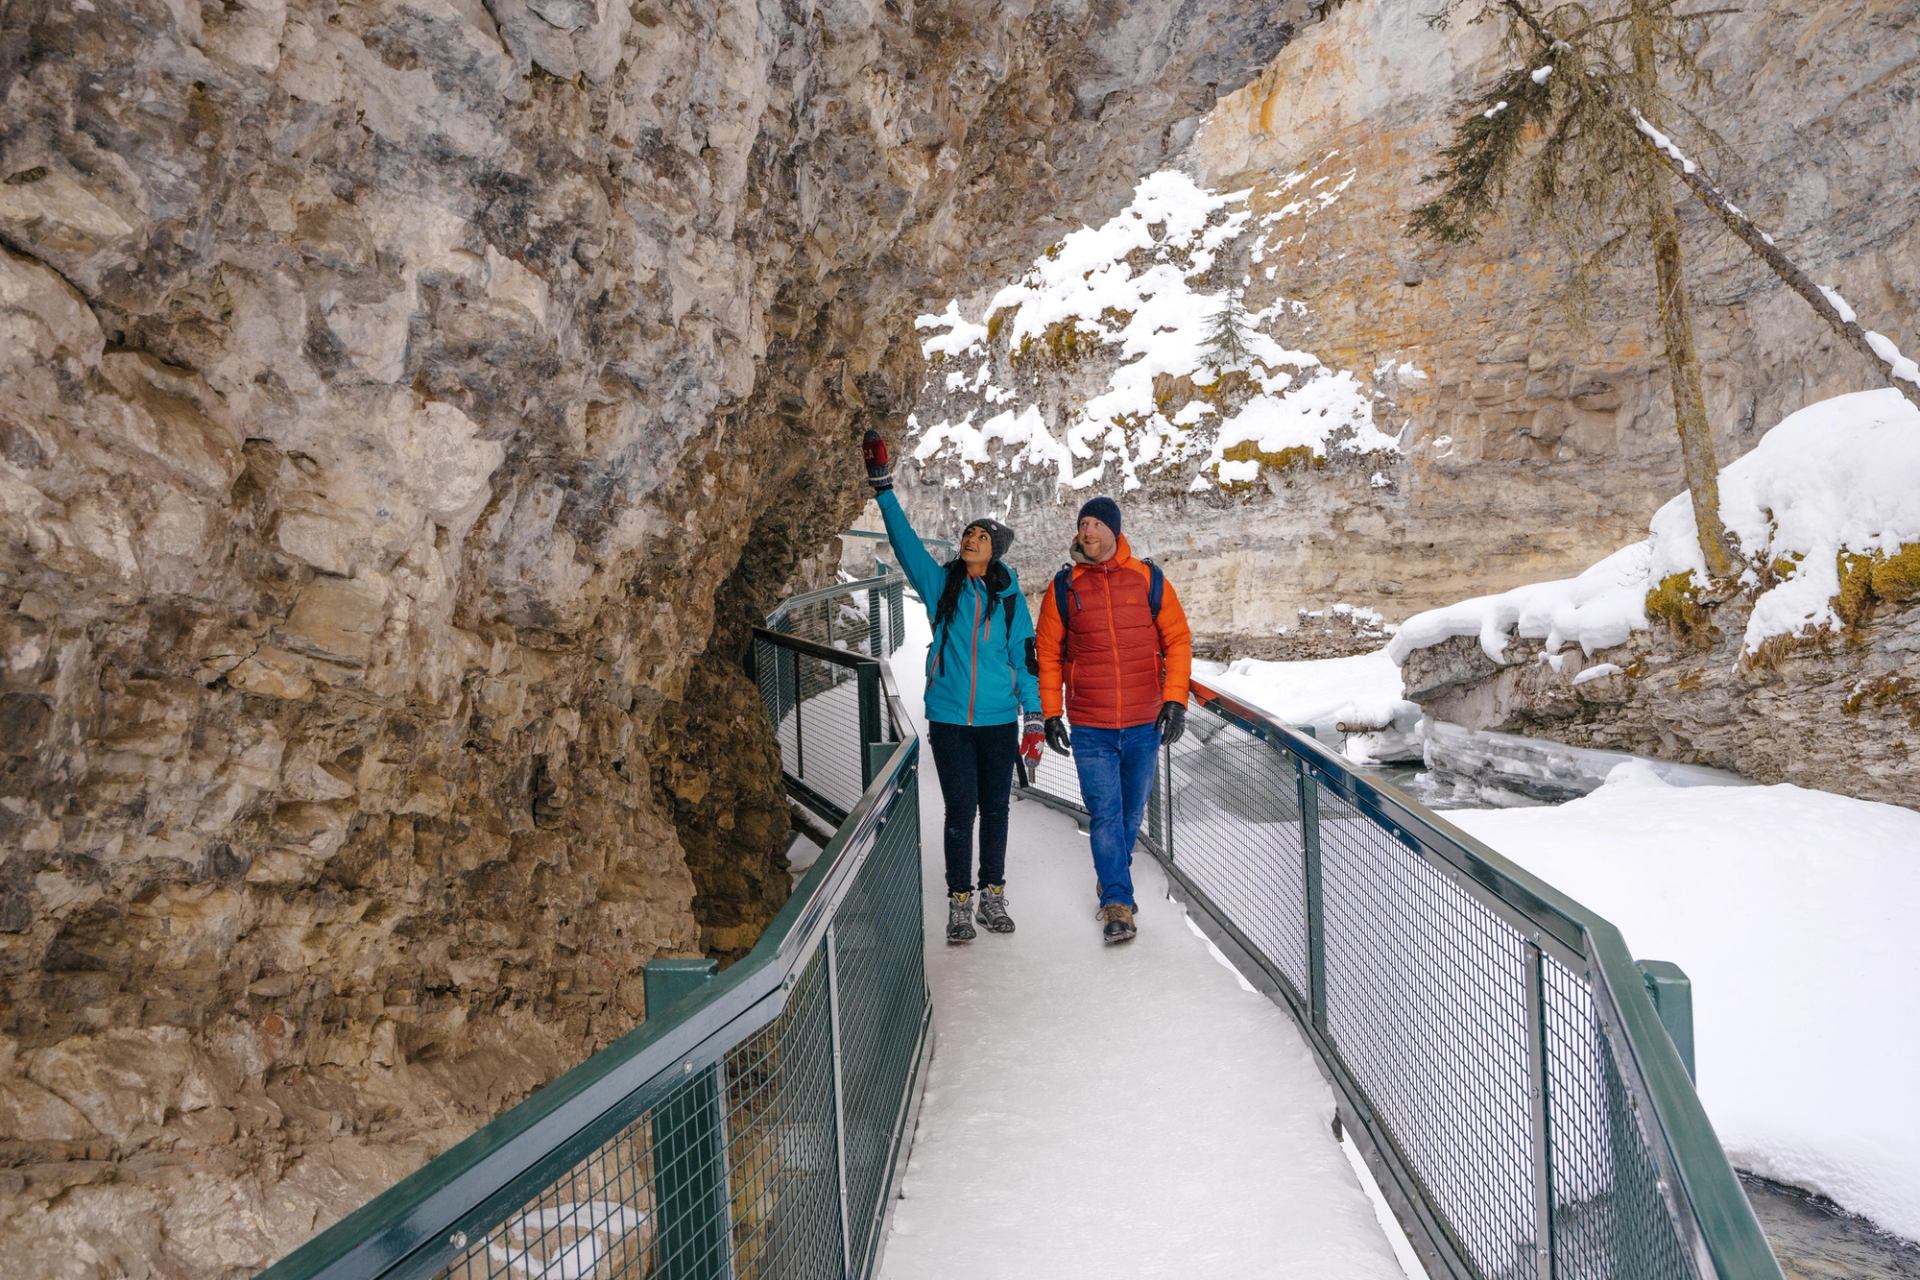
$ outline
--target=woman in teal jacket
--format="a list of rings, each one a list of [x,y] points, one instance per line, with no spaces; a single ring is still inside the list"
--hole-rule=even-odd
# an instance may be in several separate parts
[[[1016,754],[1037,762],[1043,741],[1033,623],[1016,577],[1003,558],[1014,538],[1011,529],[991,519],[976,520],[963,531],[958,557],[941,566],[926,550],[893,492],[884,441],[870,431],[866,443],[867,468],[893,551],[910,584],[927,608],[933,629],[927,658],[926,713],[929,741],[945,804],[944,846],[949,907],[948,942],[966,942],[974,938],[973,836],[976,812],[979,819],[978,920],[993,932],[1014,931],[1005,898],[1005,858],[1010,800]]]

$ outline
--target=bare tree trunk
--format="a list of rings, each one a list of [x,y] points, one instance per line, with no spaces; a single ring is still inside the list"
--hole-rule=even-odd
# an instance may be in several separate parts
[[[1895,359],[1874,348],[1861,325],[1844,315],[1818,286],[1761,230],[1704,175],[1697,164],[1669,144],[1664,146],[1644,128],[1639,133],[1668,169],[1794,292],[1801,296],[1846,344],[1868,359],[1877,374],[1920,409],[1920,376],[1903,374]]]
[[[1685,476],[1695,518],[1699,544],[1709,576],[1717,580],[1732,576],[1732,561],[1721,516],[1715,453],[1706,411],[1684,280],[1678,218],[1664,171],[1649,162],[1645,179],[1647,208],[1656,274],[1657,301],[1673,396],[1676,429],[1681,441]],[[1630,28],[1636,80],[1644,97],[1650,100],[1657,76],[1652,38],[1653,20],[1644,0],[1633,0]]]
[[[1699,362],[1692,335],[1689,306],[1684,283],[1678,219],[1662,176],[1656,169],[1647,198],[1656,275],[1657,300],[1673,396],[1676,428],[1681,442],[1686,482],[1694,512],[1700,547],[1710,576],[1718,580],[1732,575],[1732,562],[1721,517],[1714,444],[1704,405]]]

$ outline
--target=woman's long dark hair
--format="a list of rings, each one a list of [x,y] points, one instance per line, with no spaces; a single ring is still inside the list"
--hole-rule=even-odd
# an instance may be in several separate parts
[[[945,581],[935,610],[935,629],[942,630],[949,626],[956,612],[961,592],[969,576],[965,563],[957,557],[945,564]],[[984,577],[984,582],[991,596],[997,596],[1011,585],[1011,574],[998,558],[990,562]]]

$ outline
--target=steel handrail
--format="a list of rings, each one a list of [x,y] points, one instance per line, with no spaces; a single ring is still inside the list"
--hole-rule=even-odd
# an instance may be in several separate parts
[[[686,1000],[613,1042],[261,1272],[261,1280],[351,1280],[432,1273],[465,1250],[468,1237],[510,1212],[655,1101],[781,1014],[796,976],[821,942],[874,844],[870,837],[916,769],[920,745],[884,663],[879,661],[897,739],[864,793],[747,956],[707,983],[697,1000]],[[763,640],[852,667],[877,661],[796,637],[761,631]],[[857,590],[857,584],[842,584],[824,594]]]
[[[894,574],[883,574],[868,578],[833,584],[786,597],[767,615],[766,627],[774,629],[796,609],[858,591],[891,587],[900,581]]]
[[[1589,966],[1606,998],[1595,1002],[1616,1020],[1632,1065],[1632,1083],[1653,1111],[1659,1144],[1654,1156],[1675,1175],[1712,1273],[1728,1280],[1769,1280],[1783,1275],[1700,1101],[1684,1062],[1645,994],[1641,975],[1617,927],[1391,785],[1359,775],[1344,757],[1249,704],[1194,679],[1191,691],[1196,702],[1306,763],[1318,781],[1395,834],[1403,845],[1484,902],[1491,897],[1509,918],[1543,946],[1557,943],[1565,958]],[[1324,1055],[1332,1046],[1315,1046]]]

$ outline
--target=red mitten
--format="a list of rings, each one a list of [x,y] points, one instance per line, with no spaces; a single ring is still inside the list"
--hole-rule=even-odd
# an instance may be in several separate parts
[[[1036,770],[1042,757],[1044,745],[1044,734],[1040,717],[1029,715],[1024,719],[1019,751],[1020,757],[1026,762],[1029,775]]]

